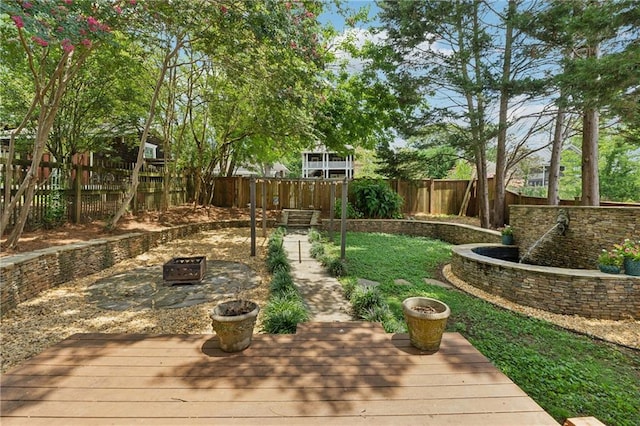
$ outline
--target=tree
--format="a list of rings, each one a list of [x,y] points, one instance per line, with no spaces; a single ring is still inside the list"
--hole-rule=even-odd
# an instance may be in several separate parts
[[[394,70],[387,69],[387,77],[393,85],[402,105],[414,105],[414,114],[408,117],[402,129],[405,134],[414,134],[436,119],[458,127],[461,137],[460,142],[466,145],[466,150],[473,153],[478,177],[479,214],[482,227],[489,227],[489,207],[486,148],[488,143],[496,134],[496,127],[491,124],[487,112],[487,104],[495,99],[495,95],[491,65],[487,60],[491,55],[492,44],[486,23],[482,22],[483,4],[477,1],[443,2],[436,1],[430,2],[397,1],[381,3],[380,19],[388,36],[388,45],[392,63],[397,65]],[[442,91],[443,96],[450,100],[451,104],[431,108],[428,112],[424,108],[423,92],[434,89]]]
[[[5,183],[5,203],[0,225],[0,236],[4,233],[14,209],[20,199],[24,197],[15,225],[7,240],[7,247],[15,247],[23,231],[38,180],[37,171],[43,155],[47,141],[67,87],[83,65],[89,55],[100,43],[110,38],[111,29],[109,25],[122,11],[119,5],[105,4],[97,5],[90,1],[62,2],[55,4],[45,0],[33,2],[9,1],[0,3],[0,10],[4,15],[8,15],[14,24],[12,35],[8,42],[7,50],[16,53],[18,49],[22,51],[22,56],[33,80],[33,95],[23,119],[17,127],[11,131],[10,146],[6,164],[7,169],[11,168],[15,145],[15,138],[27,125],[32,119],[36,119],[35,136],[31,151],[31,165],[13,197],[9,192],[10,182]]]
[[[530,33],[550,46],[563,52],[561,67],[554,79],[560,92],[559,107],[573,107],[582,113],[582,205],[599,205],[598,143],[599,125],[599,116],[602,111],[627,119],[634,117],[638,113],[637,92],[637,83],[640,79],[640,71],[635,65],[640,59],[640,48],[637,42],[640,31],[640,17],[636,2],[632,0],[600,1],[556,1],[545,3],[543,9],[529,15],[525,25]]]
[[[636,152],[636,147],[626,141],[620,136],[605,135],[600,142],[600,153],[601,153],[599,165],[600,183],[600,190],[602,198],[609,201],[640,202],[640,155]]]

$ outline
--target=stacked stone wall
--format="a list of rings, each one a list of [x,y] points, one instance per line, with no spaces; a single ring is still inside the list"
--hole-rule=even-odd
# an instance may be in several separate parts
[[[153,248],[173,240],[183,238],[195,233],[215,229],[245,227],[251,226],[249,220],[231,220],[225,221],[182,225],[159,231],[144,233],[134,233],[49,248],[2,258],[0,260],[0,316],[4,316],[20,303],[30,299],[42,292],[69,281],[95,273],[112,266],[122,261],[139,255]],[[273,227],[276,222],[270,221],[269,226]]]
[[[640,240],[640,208],[628,207],[591,207],[569,206],[541,206],[511,205],[510,210],[510,223],[514,231],[514,241],[520,248],[520,256],[524,255],[533,248],[525,260],[533,264],[566,268],[597,269],[597,259],[602,249],[610,249],[615,243],[621,243],[625,238]],[[569,216],[569,225],[564,235],[560,235],[554,230],[541,240],[545,233],[555,225],[561,208]]]
[[[476,242],[495,243],[500,242],[501,237],[499,232],[468,225],[452,223],[427,221],[407,220],[351,219],[347,221],[347,231],[354,232],[375,232],[416,236],[423,236],[441,240],[453,244],[467,244]],[[335,220],[333,224],[334,226],[334,233],[340,233],[340,221]],[[328,220],[323,220],[321,226],[323,230],[328,231],[330,224]]]
[[[555,313],[569,315],[579,315],[583,317],[615,320],[636,319],[640,318],[640,278],[622,274],[606,274],[596,270],[569,269],[512,263],[475,254],[472,250],[483,245],[474,244],[454,247],[452,251],[451,269],[454,274],[469,284],[487,292],[517,303]]]

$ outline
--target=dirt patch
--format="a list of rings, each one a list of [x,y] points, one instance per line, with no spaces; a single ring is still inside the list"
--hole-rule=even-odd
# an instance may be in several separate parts
[[[5,238],[0,239],[1,252],[0,257],[83,241],[136,232],[144,232],[157,231],[184,224],[228,220],[250,220],[250,209],[211,207],[195,207],[191,205],[174,206],[166,212],[149,211],[134,215],[130,214],[123,216],[117,224],[117,228],[108,232],[105,228],[106,221],[95,221],[85,224],[74,224],[68,223],[59,228],[51,229],[41,229],[23,233],[16,249],[10,250],[5,248]],[[267,211],[267,217],[271,219],[279,218],[280,211]],[[261,210],[256,213],[259,220],[262,219]]]

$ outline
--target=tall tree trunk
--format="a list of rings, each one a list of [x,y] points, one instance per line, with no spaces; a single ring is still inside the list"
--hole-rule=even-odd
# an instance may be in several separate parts
[[[175,96],[177,75],[176,64],[176,58],[174,58],[173,63],[169,71],[169,80],[167,102],[165,110],[165,122],[163,128],[163,139],[162,143],[164,159],[162,192],[161,207],[161,211],[167,211],[171,203],[170,197],[171,179],[172,172],[171,167],[171,142],[173,123],[175,116]]]
[[[582,200],[581,204],[585,206],[600,206],[599,187],[598,158],[599,122],[599,115],[597,110],[593,108],[589,108],[584,110],[583,119],[582,152]]]
[[[547,197],[547,205],[558,205],[560,200],[559,193],[559,187],[561,154],[564,140],[564,131],[565,109],[564,107],[559,107],[556,114],[554,134],[552,143],[550,164],[549,169],[549,175]]]
[[[513,38],[513,25],[512,20],[516,12],[516,0],[510,0],[508,6],[508,13],[506,18],[505,45],[502,72],[502,79],[500,91],[499,120],[499,127],[497,141],[496,168],[494,180],[494,198],[492,222],[492,226],[496,228],[503,226],[505,221],[504,216],[505,203],[506,171],[506,144],[508,123],[507,122],[507,117],[510,94],[509,88],[511,69],[511,62]]]
[[[178,38],[174,47],[165,55],[155,87],[149,110],[149,115],[146,121],[139,147],[135,166],[132,172],[131,183],[128,190],[117,211],[105,227],[108,230],[114,229],[122,216],[125,212],[136,193],[139,182],[139,173],[144,160],[144,151],[146,143],[155,115],[156,107],[162,86],[171,60],[180,50],[184,42],[184,38]]]
[[[598,158],[599,122],[599,113],[596,107],[585,107],[583,111],[582,157],[582,205],[587,206],[600,206],[599,185]],[[598,58],[600,50],[598,43],[595,43],[587,48],[586,58],[593,57]]]

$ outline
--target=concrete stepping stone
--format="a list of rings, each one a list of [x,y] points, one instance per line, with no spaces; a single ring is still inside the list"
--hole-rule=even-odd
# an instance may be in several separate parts
[[[428,278],[424,278],[424,282],[429,285],[439,286],[440,287],[448,289],[455,289],[454,287],[447,283],[434,279]]]

